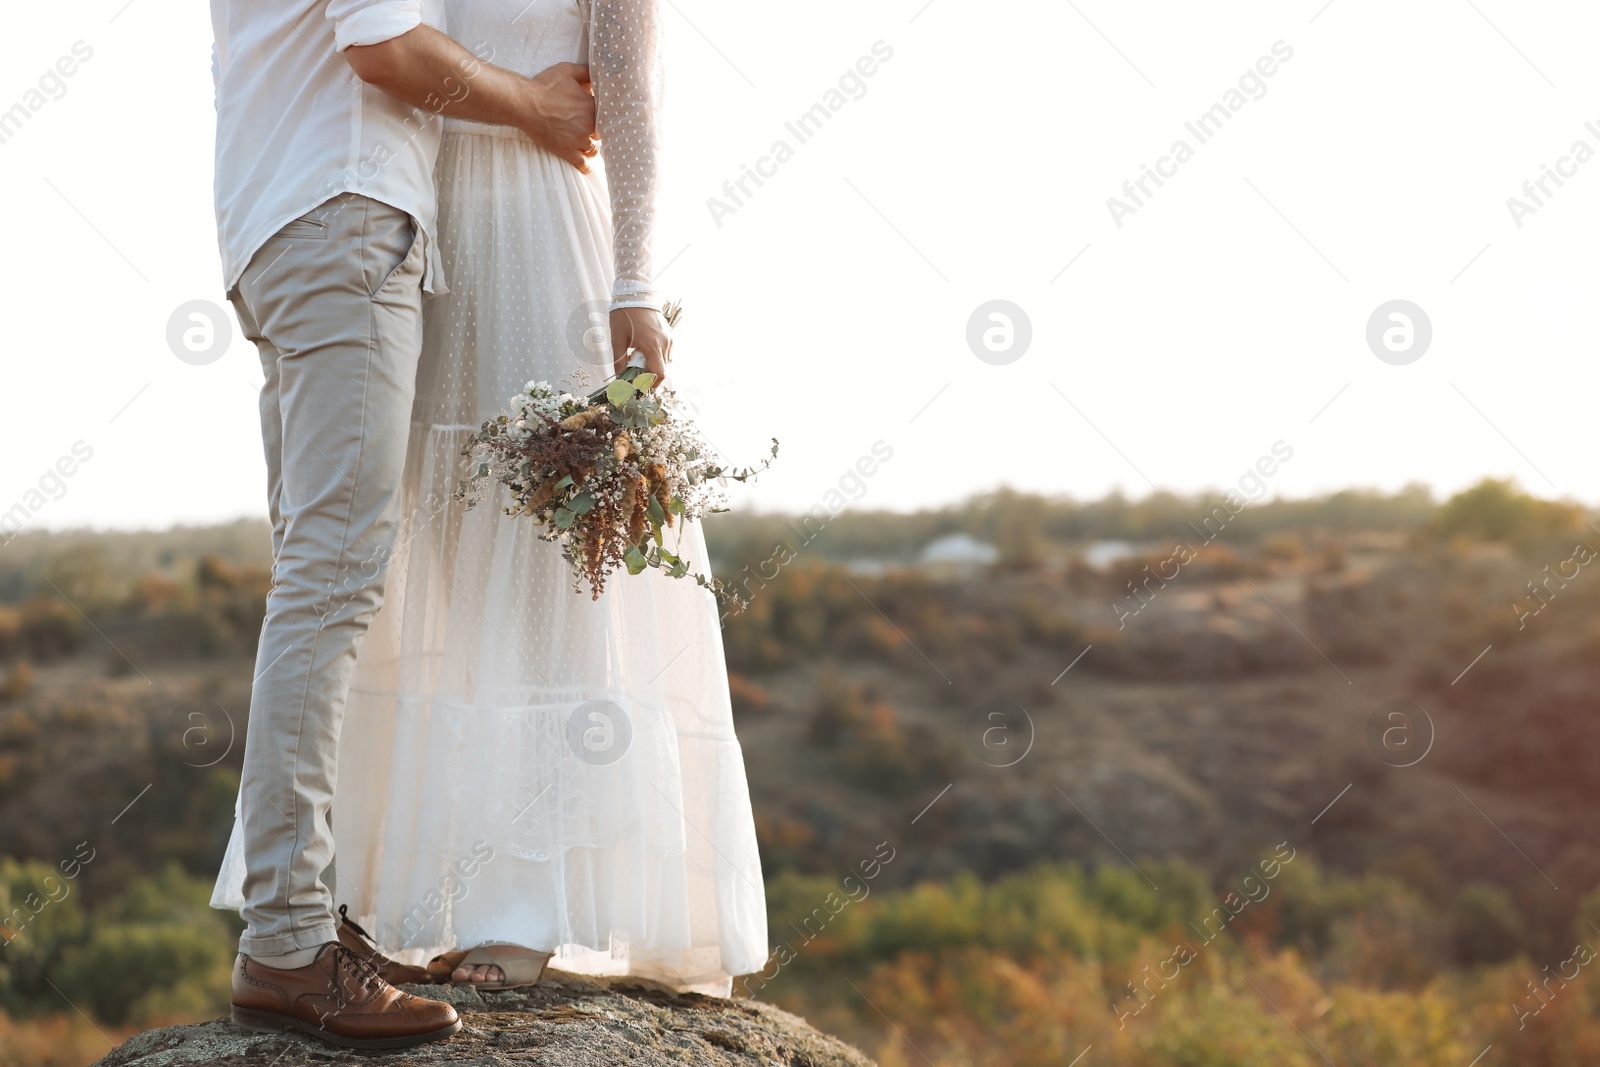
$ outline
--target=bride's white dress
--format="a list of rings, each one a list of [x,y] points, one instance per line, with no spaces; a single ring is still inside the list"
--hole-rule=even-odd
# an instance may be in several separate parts
[[[599,383],[608,372],[609,351],[599,331],[614,296],[655,307],[649,247],[656,181],[656,0],[447,0],[447,30],[494,64],[531,74],[563,61],[591,63],[603,142],[603,164],[586,176],[511,129],[448,120],[437,170],[440,252],[449,293],[430,300],[403,498],[404,513],[383,607],[363,645],[343,727],[334,815],[337,897],[395,958],[419,963],[443,950],[497,940],[557,951],[556,967],[590,973],[632,973],[707,992],[727,992],[732,976],[761,969],[768,955],[764,891],[741,749],[734,733],[716,602],[695,584],[654,573],[615,576],[598,602],[574,591],[568,566],[531,520],[507,518],[490,500],[470,511],[453,499],[467,438],[530,380]],[[243,868],[236,827],[213,902],[238,907]],[[683,556],[707,570],[703,535],[692,525],[684,537]]]

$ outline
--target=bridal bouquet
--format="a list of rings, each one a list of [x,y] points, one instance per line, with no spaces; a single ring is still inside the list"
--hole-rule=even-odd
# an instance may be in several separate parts
[[[575,590],[586,581],[597,600],[609,576],[622,567],[636,575],[651,567],[675,578],[689,577],[713,593],[722,604],[738,611],[744,601],[725,583],[698,573],[668,545],[666,532],[709,513],[725,511],[725,482],[751,480],[769,465],[779,452],[776,438],[769,456],[756,468],[731,469],[712,460],[714,452],[685,413],[675,393],[665,386],[652,390],[657,376],[633,366],[587,397],[559,390],[538,380],[510,399],[509,410],[484,423],[463,451],[475,461],[475,469],[456,492],[470,507],[500,484],[510,491],[511,503],[503,508],[506,514],[529,517],[545,526],[544,539],[558,542],[574,573]],[[677,306],[668,305],[668,322],[676,322]]]

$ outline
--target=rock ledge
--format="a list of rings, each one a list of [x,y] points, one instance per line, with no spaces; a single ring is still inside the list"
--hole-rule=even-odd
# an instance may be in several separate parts
[[[393,1052],[343,1050],[302,1035],[261,1035],[245,1032],[225,1020],[154,1030],[134,1037],[99,1061],[94,1067],[296,1067],[312,1064],[381,1064],[399,1067],[416,1065],[598,1067],[608,1065],[698,1067],[874,1067],[858,1050],[811,1028],[802,1019],[766,1004],[679,993],[667,987],[633,978],[587,978],[550,970],[536,987],[493,994],[447,987],[411,987],[411,992],[454,1003],[463,1020],[463,1030],[451,1040]]]

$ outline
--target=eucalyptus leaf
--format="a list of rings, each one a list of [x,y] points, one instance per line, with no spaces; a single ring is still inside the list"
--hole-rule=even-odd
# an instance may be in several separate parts
[[[554,519],[555,524],[558,528],[565,529],[569,528],[577,516],[574,512],[565,507],[561,507],[555,512]]]
[[[576,513],[581,514],[586,513],[594,507],[595,500],[592,494],[588,492],[581,492],[573,497],[567,504],[567,508]]]

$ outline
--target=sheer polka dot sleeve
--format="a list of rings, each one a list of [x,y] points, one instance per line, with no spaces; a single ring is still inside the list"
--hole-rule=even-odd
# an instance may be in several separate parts
[[[661,307],[661,301],[653,288],[652,240],[658,180],[659,0],[590,0],[590,66],[597,107],[597,122],[613,214],[615,278],[612,307]]]

